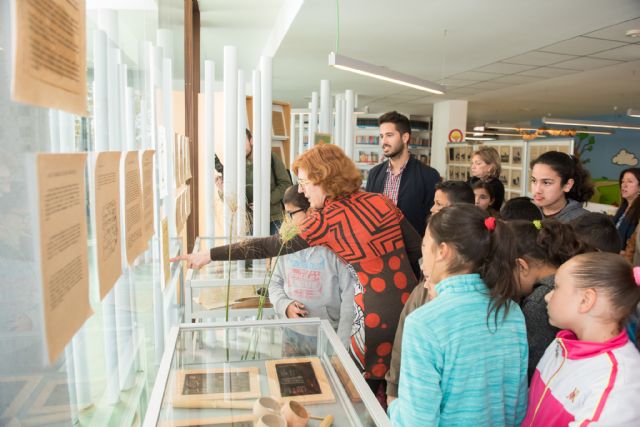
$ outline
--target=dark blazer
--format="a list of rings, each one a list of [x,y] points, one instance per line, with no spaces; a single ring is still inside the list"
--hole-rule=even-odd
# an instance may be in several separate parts
[[[426,227],[426,219],[434,202],[435,186],[440,180],[439,173],[434,169],[425,165],[419,161],[413,156],[411,156],[402,175],[399,189],[397,205],[409,222],[422,237]],[[366,187],[366,192],[383,193],[386,176],[386,172],[389,160],[387,160],[371,169],[368,176]]]

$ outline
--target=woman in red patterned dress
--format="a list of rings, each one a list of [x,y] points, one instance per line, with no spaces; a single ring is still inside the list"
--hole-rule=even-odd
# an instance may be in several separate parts
[[[399,316],[408,297],[417,283],[418,262],[421,240],[419,235],[390,200],[383,195],[361,191],[361,175],[353,162],[336,145],[320,144],[300,155],[293,165],[293,170],[298,176],[299,186],[315,211],[304,222],[298,235],[286,244],[283,253],[292,253],[312,246],[323,245],[329,248],[343,261],[351,267],[358,280],[355,296],[356,316],[353,327],[350,352],[376,393],[388,369],[392,346]],[[256,259],[276,256],[282,244],[279,235],[254,239],[239,243],[177,258],[187,260],[189,267],[199,268],[212,260],[227,260],[231,249],[231,259]]]

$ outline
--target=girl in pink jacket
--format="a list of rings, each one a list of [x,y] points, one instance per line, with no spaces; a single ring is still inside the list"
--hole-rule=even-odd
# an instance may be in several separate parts
[[[550,324],[562,329],[548,348],[538,364],[530,385],[527,414],[521,426],[640,426],[640,406],[637,401],[640,394],[640,355],[628,338],[623,325],[640,300],[640,267],[633,267],[617,254],[594,252],[575,256],[558,269],[555,279],[555,289],[546,295]]]

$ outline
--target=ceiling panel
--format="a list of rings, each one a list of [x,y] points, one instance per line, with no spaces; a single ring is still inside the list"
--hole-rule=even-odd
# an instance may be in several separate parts
[[[550,78],[562,76],[569,74],[573,74],[577,71],[570,69],[564,69],[552,67],[542,67],[535,69],[529,70],[519,74],[520,75],[538,77]]]
[[[493,80],[491,81],[486,81],[473,84],[474,85],[467,86],[468,88],[472,88],[485,90],[490,89],[500,89],[510,85],[509,83],[499,82]]]
[[[634,42],[638,43],[640,40],[631,38],[625,35],[626,31],[630,29],[640,29],[640,18],[636,18],[634,19],[630,19],[618,24],[606,27],[602,29],[585,34],[585,36],[631,43]]]
[[[465,86],[478,82],[478,80],[470,80],[454,79],[450,79],[448,78],[441,82],[445,87],[449,88],[453,88]]]
[[[469,71],[461,73],[451,76],[451,77],[455,79],[469,80],[480,81],[484,81],[494,79],[502,76],[503,74],[483,72],[477,71]]]
[[[640,43],[637,44],[632,44],[609,50],[597,53],[592,56],[596,57],[615,60],[626,61],[640,60]]]
[[[603,59],[591,57],[582,57],[578,58],[556,64],[559,67],[583,71],[588,70],[614,65],[620,63],[617,61],[607,59]]]
[[[598,40],[612,27],[640,17],[639,0],[540,0],[533,2],[458,0],[403,0],[402,8],[412,13],[400,14],[389,13],[389,2],[365,0],[340,1],[338,25],[335,4],[322,0],[305,0],[274,58],[273,98],[289,100],[294,107],[307,105],[303,98],[318,90],[320,79],[330,78],[333,93],[351,88],[386,112],[386,98],[391,101],[399,100],[393,96],[407,89],[354,74],[328,69],[327,52],[335,50],[339,37],[340,53],[425,79],[447,84],[446,75],[451,80],[445,97],[422,98],[419,91],[414,99],[401,95],[407,106],[461,97],[470,100],[469,117],[487,117],[507,120],[512,115],[526,120],[532,109],[557,114],[570,112],[574,115],[604,111],[614,105],[625,106],[638,96],[639,89],[629,79],[640,74],[640,63],[621,63],[588,71],[571,70],[554,64],[591,53],[620,47],[631,40]],[[481,69],[496,63],[541,67],[516,72],[491,68]],[[481,80],[508,84],[495,89],[468,88]],[[588,46],[566,44],[576,38]],[[569,53],[550,51],[572,47]],[[590,88],[596,86],[600,89],[596,95]],[[556,109],[553,101],[560,97]],[[289,91],[290,86],[302,89]],[[386,32],[377,24],[382,22]],[[579,94],[589,94],[586,99]]]
[[[575,58],[575,56],[545,52],[533,51],[525,54],[512,57],[504,60],[503,62],[519,64],[542,66],[550,65],[559,62]]]
[[[621,42],[598,39],[587,37],[577,37],[544,47],[538,50],[550,52],[573,55],[589,55],[597,52],[622,46],[625,44]]]
[[[524,84],[537,81],[542,77],[538,77],[519,75],[509,75],[490,81],[498,83],[519,84]]]
[[[512,64],[500,62],[496,62],[476,69],[477,71],[493,73],[507,74],[511,74],[521,72],[530,69],[535,67],[530,65]]]

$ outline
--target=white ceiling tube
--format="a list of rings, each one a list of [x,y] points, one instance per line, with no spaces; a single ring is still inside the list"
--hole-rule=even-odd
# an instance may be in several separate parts
[[[247,126],[245,83],[245,75],[243,70],[239,69],[237,73],[238,84],[237,87],[237,141],[236,145],[237,155],[237,188],[236,192],[237,198],[237,207],[236,218],[237,216],[236,228],[238,236],[243,236],[247,234],[246,197],[246,170],[247,166],[246,151],[246,132]]]
[[[636,125],[624,123],[606,122],[602,121],[580,120],[559,118],[543,117],[542,120],[543,123],[548,124],[570,126],[575,126],[596,127],[618,129],[640,130],[640,125]]]
[[[317,131],[318,121],[318,92],[312,92],[310,111],[308,127],[308,148],[312,148],[314,141],[314,136]],[[302,153],[303,149],[299,152]]]
[[[343,123],[344,119],[343,112],[343,105],[344,103],[343,94],[335,94],[335,108],[334,131],[334,144],[340,148],[344,148],[343,141]]]
[[[201,173],[204,178],[201,188],[200,194],[203,200],[204,208],[203,210],[204,216],[201,221],[204,226],[204,236],[215,236],[215,211],[214,204],[217,198],[214,196],[215,190],[215,169],[214,165],[215,151],[214,128],[214,111],[215,97],[214,93],[215,73],[215,63],[210,60],[205,60],[204,91],[204,118],[204,140],[202,144],[203,150],[201,154],[204,159],[204,169]]]
[[[262,105],[261,109],[262,119],[262,128],[261,128],[263,148],[260,159],[261,163],[260,170],[262,175],[261,186],[260,190],[254,187],[254,204],[257,197],[261,197],[261,205],[258,216],[255,218],[256,222],[261,222],[261,236],[268,236],[270,231],[270,185],[271,179],[265,177],[270,176],[272,124],[272,58],[268,56],[261,56],[260,61]],[[254,156],[254,164],[258,161]]]
[[[413,76],[405,74],[382,67],[331,52],[329,55],[329,65],[339,69],[378,79],[420,90],[436,94],[444,94],[445,88],[439,84]]]
[[[321,80],[320,99],[319,133],[331,133],[331,113],[332,107],[331,86],[329,80]]]
[[[233,213],[230,206],[236,196],[237,184],[237,166],[238,162],[236,146],[237,142],[237,91],[238,84],[237,49],[233,46],[224,46],[223,52],[224,60],[223,85],[224,83],[224,126],[223,130],[224,138],[224,169],[223,190],[224,198],[223,223],[224,225],[223,232],[228,235],[232,221],[232,217]]]
[[[253,154],[254,158],[253,167],[253,187],[254,191],[253,227],[253,236],[258,237],[262,236],[262,222],[258,220],[258,213],[263,211],[262,198],[256,195],[255,189],[260,189],[262,173],[261,162],[257,160],[262,158],[263,145],[261,129],[262,127],[262,118],[261,111],[262,105],[261,82],[261,72],[255,69],[252,73],[253,92],[252,107],[252,116],[253,121],[252,125],[253,133]]]
[[[353,90],[345,90],[345,115],[344,150],[348,157],[353,159],[354,151],[354,114],[355,98]]]

